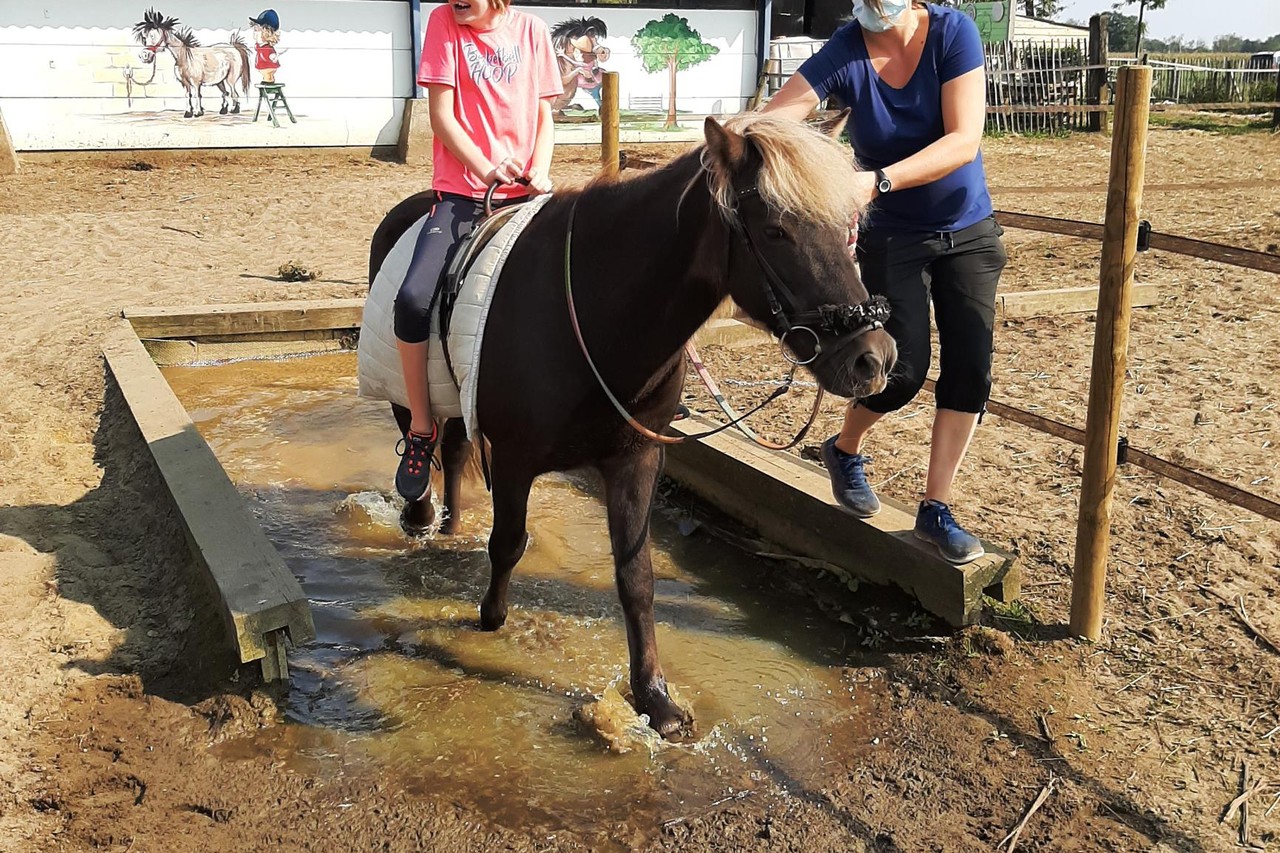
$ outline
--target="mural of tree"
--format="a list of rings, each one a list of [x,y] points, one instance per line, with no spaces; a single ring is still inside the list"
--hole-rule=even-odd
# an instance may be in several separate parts
[[[676,126],[676,84],[677,72],[702,63],[719,53],[719,48],[703,42],[700,33],[690,26],[687,18],[668,13],[660,19],[651,20],[631,38],[631,43],[647,72],[658,73],[665,68],[668,72],[670,93],[668,110],[664,128]]]

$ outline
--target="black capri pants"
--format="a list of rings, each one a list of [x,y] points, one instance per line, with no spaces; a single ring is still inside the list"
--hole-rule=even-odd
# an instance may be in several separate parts
[[[914,233],[867,229],[858,236],[857,251],[863,282],[870,294],[886,296],[892,309],[886,328],[898,345],[898,365],[884,392],[858,401],[872,411],[883,415],[908,405],[922,387],[931,364],[932,350],[929,307],[932,300],[939,341],[939,372],[936,390],[936,407],[970,413],[982,413],[990,393],[996,289],[1008,258],[1000,238],[1004,230],[992,216],[959,231]]]
[[[407,343],[424,343],[430,338],[431,315],[439,286],[461,240],[472,232],[484,215],[483,200],[450,193],[437,193],[437,201],[430,211],[417,240],[412,258],[394,305],[394,333],[398,339]],[[520,197],[492,201],[495,208],[527,199]]]

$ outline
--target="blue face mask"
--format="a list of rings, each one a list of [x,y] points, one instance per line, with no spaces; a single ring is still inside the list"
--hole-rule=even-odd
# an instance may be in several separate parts
[[[881,6],[883,10],[883,17],[878,15],[861,0],[853,0],[853,15],[864,29],[873,32],[883,32],[891,29],[904,12],[911,8],[911,0],[881,0]]]

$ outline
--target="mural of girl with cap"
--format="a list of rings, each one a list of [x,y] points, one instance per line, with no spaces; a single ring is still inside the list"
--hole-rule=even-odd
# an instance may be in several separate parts
[[[260,71],[262,82],[270,84],[275,82],[275,72],[280,66],[278,54],[275,47],[279,40],[280,21],[277,12],[272,9],[266,9],[259,16],[250,18],[256,43],[255,67]]]

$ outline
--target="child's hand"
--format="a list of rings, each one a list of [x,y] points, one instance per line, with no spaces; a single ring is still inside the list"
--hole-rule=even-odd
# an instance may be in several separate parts
[[[548,176],[543,176],[538,168],[530,168],[524,175],[533,194],[542,194],[551,192],[553,188],[552,182]]]
[[[519,167],[513,159],[509,157],[500,162],[484,176],[484,181],[488,186],[496,183],[513,184],[520,175]]]

